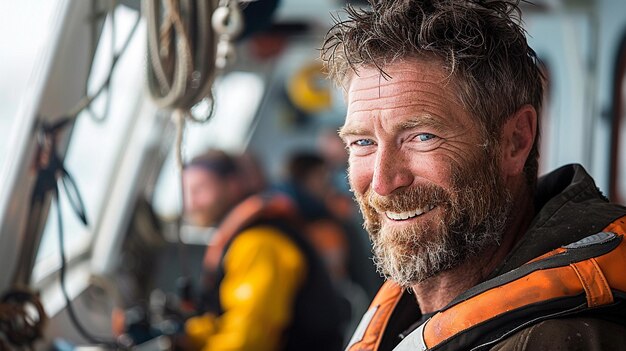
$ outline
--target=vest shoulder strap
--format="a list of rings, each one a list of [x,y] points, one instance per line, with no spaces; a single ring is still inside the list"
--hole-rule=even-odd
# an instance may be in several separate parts
[[[346,351],[378,350],[391,315],[402,297],[404,290],[398,285],[391,281],[386,281],[382,286],[372,302],[369,308],[362,318],[359,324],[347,346]]]

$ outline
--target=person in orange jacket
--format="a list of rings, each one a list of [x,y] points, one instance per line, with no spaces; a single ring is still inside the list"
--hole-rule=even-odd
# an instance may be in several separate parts
[[[372,0],[369,7],[348,7],[328,34],[321,50],[326,69],[345,93],[348,113],[339,133],[349,150],[349,180],[373,243],[376,264],[387,279],[355,332],[347,350],[626,350],[626,220],[626,207],[610,203],[597,189],[593,180],[580,165],[568,165],[538,179],[538,121],[542,103],[542,76],[535,52],[529,47],[521,24],[519,0]]]
[[[203,304],[204,313],[187,321],[185,328],[189,343],[193,349],[216,350],[339,350],[343,343],[343,322],[339,310],[339,298],[332,285],[327,270],[313,248],[303,237],[297,212],[288,198],[273,193],[247,194],[243,178],[236,160],[222,151],[210,150],[185,165],[183,177],[186,220],[199,225],[214,226],[218,229],[208,245],[204,262],[205,274]]]

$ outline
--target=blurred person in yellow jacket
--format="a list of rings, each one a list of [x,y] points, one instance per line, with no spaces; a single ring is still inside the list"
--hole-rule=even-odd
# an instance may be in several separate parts
[[[185,329],[189,344],[193,349],[214,350],[337,350],[342,346],[342,322],[338,296],[332,286],[328,273],[312,247],[299,233],[302,229],[297,212],[290,199],[282,195],[269,193],[247,194],[244,177],[234,158],[221,151],[211,150],[193,159],[185,167],[183,176],[186,219],[193,224],[217,227],[216,232],[208,246],[204,262],[204,276],[201,314],[187,321]]]

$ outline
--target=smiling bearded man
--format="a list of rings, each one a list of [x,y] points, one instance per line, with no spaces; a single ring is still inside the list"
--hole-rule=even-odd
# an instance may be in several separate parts
[[[452,173],[452,186],[448,189],[432,184],[421,184],[401,189],[389,196],[381,196],[369,189],[363,194],[355,190],[355,197],[364,217],[364,225],[372,240],[374,253],[374,261],[379,272],[403,287],[407,288],[450,268],[456,267],[470,256],[481,253],[489,246],[497,246],[500,242],[511,207],[510,195],[504,186],[500,176],[496,157],[489,155],[495,151],[479,148],[478,160],[464,165],[456,165]],[[434,217],[422,222],[413,223],[401,228],[386,226],[383,216],[395,221],[403,221],[424,215],[437,207],[441,209]]]
[[[399,350],[609,350],[626,349],[626,222],[626,207],[609,203],[581,165],[568,165],[537,179],[539,123],[543,92],[543,79],[535,52],[528,46],[520,17],[519,0],[370,0],[370,8],[355,9],[347,6],[347,17],[339,20],[327,35],[321,54],[331,78],[344,90],[347,103],[346,120],[339,132],[349,152],[349,181],[364,218],[364,224],[372,239],[376,265],[387,279],[372,302],[349,343],[347,351]]]

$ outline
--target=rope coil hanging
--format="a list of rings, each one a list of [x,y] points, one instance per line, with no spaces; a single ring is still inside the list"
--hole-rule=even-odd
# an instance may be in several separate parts
[[[182,172],[182,144],[186,118],[198,122],[205,122],[209,120],[214,110],[214,100],[211,89],[217,69],[224,69],[228,63],[234,59],[234,47],[232,42],[243,30],[243,17],[238,0],[219,0],[219,6],[216,6],[217,0],[144,0],[142,4],[147,23],[148,41],[148,84],[151,95],[157,106],[173,111],[172,117],[177,127],[176,143],[175,148],[177,168]],[[208,99],[210,107],[205,116],[196,116],[191,108],[204,99]]]
[[[234,51],[230,43],[241,31],[243,22],[241,13],[236,0],[221,1],[219,7],[215,7],[215,1],[175,0],[143,0],[143,10],[147,21],[148,37],[148,85],[155,103],[162,108],[174,110],[179,109],[184,111],[195,121],[204,122],[210,118],[210,113],[200,118],[189,113],[191,108],[206,97],[212,100],[211,89],[217,68],[223,69]]]

